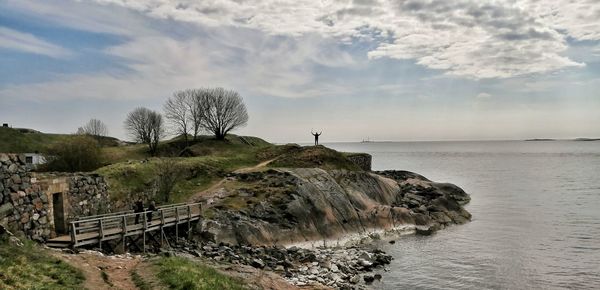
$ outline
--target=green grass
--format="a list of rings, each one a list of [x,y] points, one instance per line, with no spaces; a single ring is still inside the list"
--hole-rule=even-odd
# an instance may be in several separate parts
[[[137,271],[134,270],[130,272],[132,279],[132,280],[137,288],[141,290],[151,290],[152,288],[149,283],[148,283],[141,277]]]
[[[48,146],[56,142],[69,138],[69,135],[36,133],[23,133],[16,129],[2,127],[0,130],[0,152],[19,153],[23,153],[42,152],[46,150]]]
[[[110,286],[114,286],[112,282],[113,281],[110,281],[108,274],[103,270],[101,270],[101,276],[104,282]]]
[[[37,245],[30,241],[26,241],[25,245],[21,247],[10,245],[4,241],[0,241],[0,289],[83,289],[82,283],[86,280],[81,271],[56,258],[52,257]]]
[[[308,168],[319,168],[327,170],[338,169],[343,169],[355,171],[360,170],[357,165],[356,165],[346,158],[345,154],[323,146],[308,146],[304,147],[288,145],[285,145],[287,149],[273,162],[269,164],[269,167]]]
[[[247,141],[251,138],[259,145],[253,146],[236,142],[240,137],[231,136],[231,140],[219,141],[206,137],[201,141],[189,147],[194,157],[172,157],[182,170],[181,178],[170,195],[169,203],[186,201],[194,193],[206,189],[230,172],[243,167],[253,166],[263,161],[258,153],[274,146],[258,138],[250,137],[245,137]],[[100,168],[96,172],[104,176],[109,183],[112,200],[128,200],[140,193],[151,192],[156,176],[155,165],[160,162],[160,158],[149,158],[147,163],[133,158],[129,161],[116,163]],[[166,147],[177,148],[173,143],[179,141],[169,141],[161,145],[164,151]],[[156,197],[157,203],[165,203],[163,197]],[[118,150],[130,150],[140,153],[136,149],[120,148]],[[209,152],[205,155],[195,156],[199,152]],[[136,146],[126,146],[140,148]]]
[[[225,275],[220,273],[214,269],[197,262],[187,259],[179,257],[170,257],[166,258],[162,258],[155,263],[157,270],[157,277],[171,289],[192,290],[206,290],[219,289],[228,290],[247,289],[242,281]]]
[[[24,153],[45,152],[52,144],[72,138],[75,135],[63,134],[51,134],[32,131],[28,132],[24,130],[18,129],[0,127],[0,152],[15,153]],[[95,138],[102,147],[114,147],[118,145],[118,140],[111,137],[104,137],[96,136]]]
[[[194,142],[185,142],[179,138],[161,143],[159,152],[164,155],[169,155],[168,152],[181,152],[192,157],[178,157],[130,158],[125,162],[120,162],[100,168],[96,172],[106,178],[110,187],[110,193],[113,200],[118,201],[134,200],[142,193],[152,193],[156,176],[156,164],[161,162],[161,158],[172,158],[182,170],[181,177],[169,196],[169,200],[165,201],[163,196],[154,196],[158,204],[185,202],[195,193],[205,190],[231,172],[241,168],[254,166],[263,161],[275,159],[268,167],[312,168],[316,167],[328,170],[333,169],[360,170],[357,166],[346,158],[344,154],[322,146],[316,146],[302,147],[291,144],[278,146],[272,145],[261,139],[254,137],[242,137],[231,135],[224,141],[219,141],[207,136],[202,136]],[[133,154],[121,153],[121,156],[140,157],[144,149],[141,145],[131,145],[109,149],[115,151],[133,152]],[[246,205],[232,201],[231,208],[242,208]]]

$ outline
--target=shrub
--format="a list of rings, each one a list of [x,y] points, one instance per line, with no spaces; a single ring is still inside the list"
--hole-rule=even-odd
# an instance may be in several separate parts
[[[101,166],[101,149],[98,142],[94,138],[87,136],[74,136],[74,137],[57,143],[50,146],[46,153],[46,158],[47,162],[45,169],[49,171],[76,172],[79,171],[93,171]]]

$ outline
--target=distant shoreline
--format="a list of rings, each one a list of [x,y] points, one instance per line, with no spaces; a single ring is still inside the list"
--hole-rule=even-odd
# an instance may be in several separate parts
[[[541,138],[538,138],[534,139],[527,139],[523,141],[600,141],[600,138],[584,138],[566,139],[553,139]]]

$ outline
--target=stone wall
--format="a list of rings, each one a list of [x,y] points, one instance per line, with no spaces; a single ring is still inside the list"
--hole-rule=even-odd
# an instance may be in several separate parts
[[[96,174],[80,174],[69,177],[69,194],[67,194],[69,219],[81,216],[86,216],[107,213],[112,211],[112,205],[108,191],[108,187],[103,176]]]
[[[82,173],[58,173],[44,174],[30,173],[25,162],[25,155],[5,154],[0,153],[0,224],[12,229],[24,232],[29,237],[36,240],[44,240],[54,237],[58,234],[65,234],[68,227],[68,223],[77,217],[106,213],[112,211],[112,204],[109,197],[107,185],[103,177],[96,174]],[[63,213],[55,213],[54,208],[61,209]],[[61,221],[62,226],[55,225],[55,220]],[[55,219],[56,214],[64,218]],[[62,228],[65,232],[56,232]],[[63,203],[55,205],[55,201]]]
[[[48,196],[41,189],[38,185],[32,183],[31,173],[28,171],[24,155],[4,154],[0,154],[0,224],[13,230],[21,231],[33,239],[40,240],[51,236],[52,231],[48,214]]]
[[[372,157],[370,154],[364,153],[346,153],[346,157],[360,168],[363,170],[367,171],[371,171]]]

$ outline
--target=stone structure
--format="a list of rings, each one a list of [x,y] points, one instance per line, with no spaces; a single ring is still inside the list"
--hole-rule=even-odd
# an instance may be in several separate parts
[[[357,165],[360,169],[367,171],[371,171],[372,157],[370,154],[364,153],[346,153],[346,157],[352,162]]]
[[[25,155],[7,154],[0,153],[0,224],[8,228],[24,232],[28,236],[33,239],[42,241],[55,236],[68,233],[68,223],[75,217],[111,212],[111,203],[108,195],[106,183],[102,177],[94,174],[35,174],[30,172],[27,166]]]

